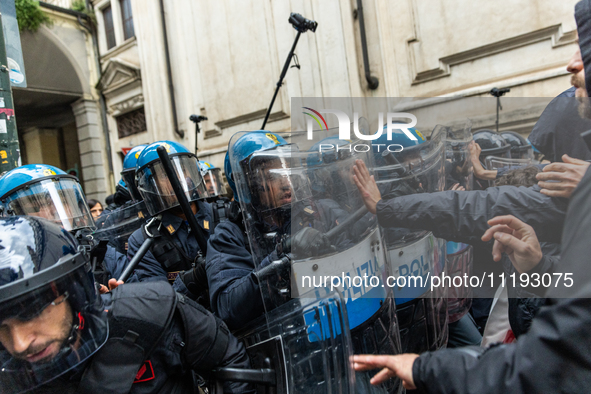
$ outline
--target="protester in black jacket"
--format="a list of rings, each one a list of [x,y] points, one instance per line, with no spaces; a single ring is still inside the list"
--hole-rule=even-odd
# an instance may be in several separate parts
[[[550,287],[546,295],[555,299],[555,304],[542,308],[533,322],[530,331],[513,344],[494,346],[483,352],[475,348],[451,349],[419,355],[408,354],[397,356],[355,356],[354,361],[356,370],[383,368],[372,380],[374,384],[396,375],[403,379],[405,387],[431,393],[529,393],[566,392],[571,393],[588,392],[591,385],[591,341],[589,332],[591,325],[591,271],[589,267],[591,223],[591,171],[588,170],[573,194],[564,225],[560,271],[553,271],[554,267],[545,267],[549,273],[559,273],[572,279],[570,283],[563,281],[556,287]],[[483,241],[494,238],[493,255],[496,261],[506,252],[518,272],[530,274],[539,273],[543,256],[534,229],[515,217],[505,216],[490,221],[491,227],[483,237]],[[577,21],[582,58],[587,70],[591,70],[591,0],[583,0],[576,5],[575,16]],[[591,71],[578,87],[582,89],[586,82],[588,97],[591,84]],[[590,107],[588,101],[582,101],[588,112]],[[363,197],[370,197],[366,190]]]

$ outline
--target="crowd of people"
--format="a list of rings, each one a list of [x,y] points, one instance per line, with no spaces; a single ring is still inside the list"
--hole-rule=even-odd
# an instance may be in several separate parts
[[[429,393],[507,393],[586,392],[591,388],[589,328],[591,324],[591,270],[586,268],[591,230],[591,141],[584,138],[591,125],[591,0],[583,0],[575,6],[579,48],[567,66],[573,86],[550,103],[526,140],[520,133],[480,130],[461,141],[450,127],[436,128],[428,139],[415,129],[394,132],[386,142],[403,147],[400,152],[358,151],[329,131],[312,147],[297,135],[259,130],[232,135],[222,169],[201,160],[180,143],[165,140],[134,147],[124,158],[120,181],[107,204],[86,198],[77,178],[47,164],[28,164],[4,173],[0,179],[0,387],[2,393],[155,393],[208,392],[250,393],[289,379],[289,392],[323,392],[330,383],[326,369],[338,361],[323,362],[330,337],[347,336],[345,372],[356,378],[338,385],[341,391],[400,393],[403,389]],[[353,276],[363,270],[378,278],[418,270],[428,275],[491,276],[491,285],[445,291],[428,286],[355,288],[340,285],[338,298],[346,305],[346,322],[329,319],[330,332],[311,338],[321,316],[301,314],[300,320],[308,324],[302,340],[317,343],[320,355],[288,358],[285,349],[259,346],[268,339],[255,329],[267,326],[270,312],[297,309],[300,297],[322,300],[330,296],[296,282],[304,274]],[[559,278],[551,285],[535,286],[528,278]],[[272,365],[267,357],[275,351],[283,355]],[[416,266],[408,250],[421,250]]]

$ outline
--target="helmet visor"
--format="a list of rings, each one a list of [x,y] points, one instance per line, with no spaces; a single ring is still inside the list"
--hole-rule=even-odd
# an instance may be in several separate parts
[[[294,147],[288,145],[275,148],[270,150],[254,153],[243,161],[242,166],[245,170],[245,174],[251,194],[253,198],[252,204],[255,209],[260,212],[291,208],[291,204],[310,198],[311,192],[307,175],[305,170],[301,165],[300,158],[294,152]]]
[[[209,197],[216,197],[227,193],[226,187],[223,181],[222,173],[220,168],[216,168],[207,171],[203,176],[203,180]]]
[[[68,231],[95,226],[79,183],[75,179],[63,177],[59,178],[46,179],[17,190],[5,199],[5,204],[10,212],[15,215],[24,215],[45,218],[63,226]]]
[[[121,177],[125,183],[126,187],[134,201],[141,201],[142,199],[141,195],[138,190],[135,181],[135,168],[130,169],[121,171]]]
[[[94,285],[89,264],[84,264],[75,270],[42,287],[0,304],[0,385],[3,393],[12,394],[26,392],[46,383],[82,364],[103,345],[109,335],[106,314],[102,311],[101,302]],[[24,327],[30,332],[37,334],[37,340],[30,344],[27,349],[17,351],[13,345],[13,335]],[[83,258],[80,253],[70,258],[78,259]]]
[[[137,186],[151,215],[155,215],[180,205],[160,160],[158,160],[141,168],[137,173]],[[202,178],[196,157],[191,155],[180,155],[170,157],[181,187],[188,201],[195,201],[199,199],[207,197],[207,192],[203,183]]]

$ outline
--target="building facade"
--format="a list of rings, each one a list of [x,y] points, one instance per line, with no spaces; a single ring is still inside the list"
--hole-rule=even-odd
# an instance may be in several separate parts
[[[316,32],[302,34],[296,50],[297,57],[288,72],[274,106],[266,130],[287,132],[291,127],[290,97],[399,97],[394,107],[408,111],[463,97],[485,97],[493,87],[512,89],[506,97],[554,97],[570,86],[566,65],[576,49],[576,27],[573,15],[576,0],[504,0],[493,2],[458,0],[407,0],[394,2],[383,0],[301,0],[279,1],[253,0],[88,0],[97,18],[98,62],[93,62],[88,54],[84,65],[87,91],[82,91],[75,107],[87,114],[92,103],[96,120],[101,116],[100,98],[104,98],[105,127],[97,120],[90,154],[82,150],[81,134],[78,130],[80,157],[88,157],[107,178],[110,172],[117,181],[125,151],[135,145],[163,139],[176,140],[191,149],[197,148],[201,158],[221,167],[229,138],[237,131],[260,129],[286,57],[297,33],[288,22],[289,12],[297,12],[319,23]],[[511,128],[527,134],[545,104],[541,102],[525,115],[519,111],[502,113],[500,129]],[[477,127],[494,127],[496,108],[474,121]],[[193,114],[206,116],[199,135],[189,117]],[[103,186],[106,194],[114,182],[106,178]],[[93,47],[88,34],[85,39],[87,52]],[[67,0],[51,1],[67,9]]]

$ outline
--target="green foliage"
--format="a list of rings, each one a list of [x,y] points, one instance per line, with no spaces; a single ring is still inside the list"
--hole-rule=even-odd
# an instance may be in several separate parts
[[[94,11],[87,8],[85,0],[74,0],[71,5],[71,9],[75,11],[83,13],[90,17],[91,20],[93,25],[96,26],[97,24],[96,15]]]
[[[42,24],[51,25],[51,19],[40,9],[39,2],[32,0],[15,0],[16,10],[16,15],[20,31],[27,30],[33,32],[37,31]]]

